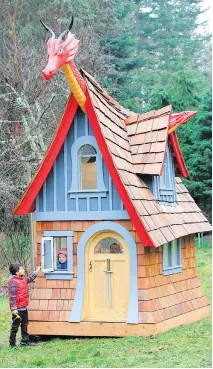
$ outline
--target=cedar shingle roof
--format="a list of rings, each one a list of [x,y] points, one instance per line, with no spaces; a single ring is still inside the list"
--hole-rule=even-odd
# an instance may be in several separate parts
[[[137,115],[122,107],[102,89],[88,73],[81,71],[86,82],[89,96],[86,103],[86,109],[91,125],[95,128],[94,133],[99,144],[102,153],[105,160],[110,162],[112,177],[123,200],[127,211],[144,246],[153,246],[157,247],[174,239],[187,235],[199,232],[211,231],[211,227],[199,208],[194,201],[180,179],[176,177],[177,189],[177,206],[159,205],[147,186],[138,174],[155,174],[160,172],[164,160],[166,144],[168,137],[168,118],[171,111],[171,106],[141,115]],[[69,100],[63,116],[56,133],[34,178],[14,210],[14,214],[26,214],[34,211],[35,200],[54,163],[63,144],[76,112],[78,104],[72,95]],[[176,162],[181,170],[182,175],[188,175],[174,131],[169,136],[174,153]],[[143,160],[142,165],[139,160]]]
[[[129,138],[130,145],[135,171],[135,173],[142,174],[146,174],[161,175],[162,173],[165,155],[168,136],[168,132],[169,120],[172,109],[171,105],[167,106],[167,107],[140,115],[138,114],[125,119],[125,123],[127,126],[127,134]]]
[[[139,177],[136,173],[135,166],[140,160],[135,158],[140,155],[139,150],[142,151],[143,145],[149,144],[151,149],[153,143],[152,138],[153,132],[157,132],[156,140],[154,143],[151,153],[153,158],[151,163],[153,170],[148,172],[151,174],[159,174],[163,161],[155,162],[156,155],[162,158],[165,153],[166,142],[166,138],[168,127],[168,118],[171,111],[171,106],[144,115],[132,116],[128,117],[130,114],[109,96],[94,80],[89,74],[83,71],[83,75],[85,79],[90,97],[103,135],[115,166],[123,183],[131,201],[146,230],[156,247],[180,237],[193,233],[211,231],[211,227],[207,220],[179,178],[176,178],[177,198],[177,206],[159,205],[145,183]],[[144,128],[147,121],[149,125],[149,131],[144,132]],[[140,142],[140,137],[144,137],[144,141]],[[143,168],[149,163],[143,162]],[[143,169],[142,173],[147,173],[147,169]],[[147,143],[144,143],[146,137]]]

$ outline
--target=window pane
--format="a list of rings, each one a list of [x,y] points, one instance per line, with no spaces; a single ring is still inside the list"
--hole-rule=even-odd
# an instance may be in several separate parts
[[[96,164],[96,156],[88,156],[84,157],[80,157],[80,165],[81,171],[80,175],[81,181],[81,189],[96,189],[97,187],[97,180],[96,175],[97,177]]]
[[[53,267],[52,265],[51,248],[51,241],[49,240],[44,240],[44,269],[49,269]]]
[[[156,180],[155,180],[153,189],[153,193],[159,201],[167,203],[171,203],[175,202],[176,198],[175,193],[176,195],[175,182],[174,164],[170,146],[168,148],[167,146],[165,159],[164,161],[163,174],[160,176],[155,176]]]
[[[169,242],[168,247],[168,253],[169,267],[172,267],[173,264],[172,259],[172,242]]]
[[[165,160],[163,172],[161,176],[159,176],[160,182],[160,188],[165,188],[167,187],[166,178],[166,158]]]
[[[82,146],[81,147],[78,152],[79,155],[81,156],[85,155],[89,155],[92,156],[97,154],[96,149],[92,146],[88,144]]]
[[[58,270],[67,270],[67,261],[68,263],[67,254],[67,238],[65,237],[54,237],[53,242],[54,246],[54,250],[55,262],[54,261],[55,269]]]
[[[163,264],[165,268],[170,266],[169,263],[169,246],[170,245],[167,244],[163,245]]]
[[[180,237],[177,241],[177,264],[180,265],[181,265],[181,241]]]
[[[120,254],[124,252],[122,247],[120,243],[114,238],[107,237],[107,238],[102,239],[96,246],[94,252],[95,253],[113,253]]]
[[[174,240],[172,243],[172,266],[174,266],[178,265],[178,251],[177,244],[177,240]]]

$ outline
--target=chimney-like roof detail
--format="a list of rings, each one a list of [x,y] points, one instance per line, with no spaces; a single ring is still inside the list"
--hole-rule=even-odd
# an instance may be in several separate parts
[[[161,175],[162,173],[165,156],[168,137],[168,132],[169,120],[172,109],[171,104],[169,106],[143,114],[135,115],[125,119],[125,123],[127,127],[127,132],[129,139],[131,149],[135,172],[139,174],[144,174]]]

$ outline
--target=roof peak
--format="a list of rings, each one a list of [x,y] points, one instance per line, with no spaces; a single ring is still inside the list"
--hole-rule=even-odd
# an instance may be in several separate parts
[[[171,104],[167,106],[159,109],[157,110],[152,110],[145,113],[141,113],[135,114],[125,119],[125,123],[126,125],[130,125],[136,123],[149,120],[158,117],[163,116],[169,114],[171,114],[172,110],[172,106]]]

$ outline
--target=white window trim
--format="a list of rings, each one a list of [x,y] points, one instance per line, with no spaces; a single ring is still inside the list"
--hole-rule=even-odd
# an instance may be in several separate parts
[[[44,265],[44,241],[47,240],[51,240],[51,254],[52,268],[44,269],[43,267],[42,270],[46,275],[46,279],[61,279],[61,280],[65,279],[69,280],[73,279],[74,274],[73,267],[73,235],[74,231],[44,231],[44,236],[41,240],[41,265],[45,266]],[[53,263],[54,265],[53,255],[55,252],[53,238],[55,237],[66,237],[67,239],[67,247],[68,257],[67,270],[56,270],[55,271]]]
[[[41,268],[42,272],[47,273],[45,272],[50,272],[54,271],[53,260],[53,237],[45,237],[41,238]],[[51,263],[52,267],[48,268],[44,268],[44,261],[45,253],[44,248],[45,248],[44,244],[45,246],[45,241],[50,241],[51,243]]]

